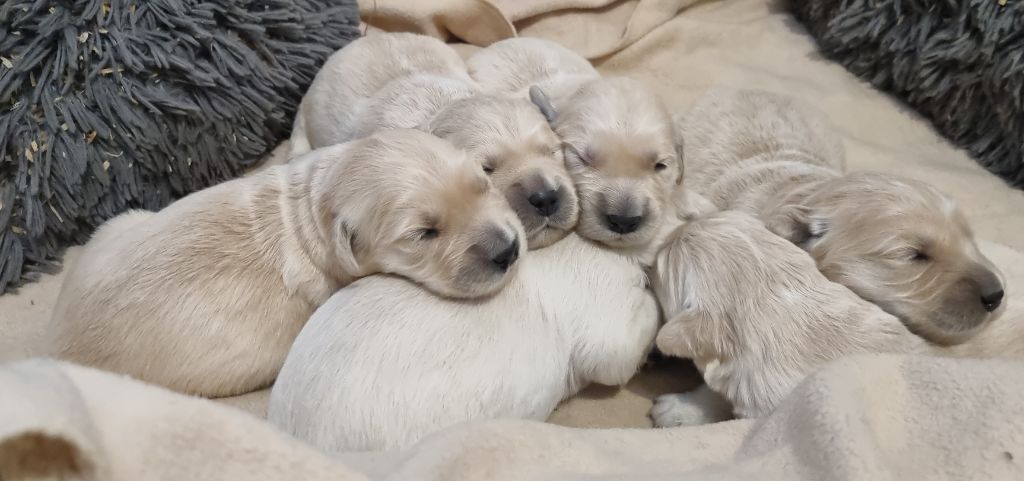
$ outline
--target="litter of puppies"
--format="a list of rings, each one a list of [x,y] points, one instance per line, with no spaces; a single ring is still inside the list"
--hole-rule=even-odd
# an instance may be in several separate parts
[[[121,373],[179,391],[211,397],[248,392],[273,384],[268,417],[272,423],[325,451],[399,449],[452,424],[488,418],[547,419],[558,403],[590,383],[622,385],[634,375],[652,349],[693,360],[707,381],[697,392],[662,396],[650,413],[658,427],[767,415],[799,381],[832,359],[865,351],[956,356],[955,346],[978,334],[1003,312],[1003,275],[979,250],[955,201],[922,182],[869,172],[845,172],[844,148],[821,112],[783,96],[752,90],[713,89],[686,111],[672,115],[655,93],[634,79],[602,77],[587,61],[553,42],[525,38],[502,40],[464,60],[443,42],[422,35],[377,33],[353,42],[329,58],[300,105],[291,143],[293,159],[255,177],[228,182],[186,197],[159,212],[129,212],[101,227],[66,280],[54,316],[53,356]]]

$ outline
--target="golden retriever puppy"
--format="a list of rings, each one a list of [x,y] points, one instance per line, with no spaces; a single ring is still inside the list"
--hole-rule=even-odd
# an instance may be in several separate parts
[[[293,340],[314,309],[341,287],[360,277],[383,272],[403,276],[442,296],[468,298],[492,295],[507,284],[517,259],[524,251],[522,226],[476,164],[447,142],[415,130],[392,130],[349,143],[321,149],[252,177],[232,180],[188,196],[155,213],[128,213],[107,223],[85,247],[78,263],[69,270],[55,308],[51,352],[55,357],[120,373],[187,393],[209,396],[235,395],[266,386],[274,379]]]
[[[569,174],[574,180],[580,202],[580,216],[578,232],[585,237],[617,248],[647,248],[667,221],[679,213],[683,174],[683,156],[675,147],[683,142],[674,136],[670,117],[659,99],[637,82],[623,78],[597,80],[584,84],[564,101],[551,104],[557,115],[552,125],[563,141]]]
[[[667,207],[661,219],[649,221],[660,229],[646,246],[613,247],[573,234],[548,248],[528,252],[508,287],[486,299],[463,301],[436,296],[403,279],[377,275],[359,280],[336,294],[315,313],[296,340],[271,393],[268,420],[294,435],[328,452],[405,448],[433,431],[470,420],[505,418],[546,419],[558,403],[592,381],[612,385],[623,384],[633,375],[651,347],[660,318],[656,300],[647,285],[645,262],[653,259],[662,239],[680,223],[671,191],[655,184],[633,183],[628,188]],[[624,170],[608,164],[588,176],[601,176]],[[609,157],[606,162],[632,162],[628,156]],[[593,182],[610,183],[615,179],[599,179]]]
[[[592,382],[613,385],[626,384],[646,357],[659,323],[658,305],[647,286],[644,269],[633,259],[573,234],[552,246],[527,253],[507,287],[491,297],[470,302],[439,297],[403,279],[385,276],[366,277],[339,291],[315,312],[296,340],[273,387],[268,410],[269,422],[326,452],[402,449],[437,430],[471,420],[510,418],[546,420],[558,403]]]
[[[560,142],[537,107],[525,99],[514,99],[482,94],[453,49],[431,37],[402,33],[373,35],[353,42],[334,55],[317,76],[304,99],[300,118],[308,132],[319,131],[305,140],[298,139],[306,134],[297,128],[292,140],[299,146],[307,144],[315,148],[335,142],[351,140],[381,130],[395,128],[416,128],[446,139],[470,154],[490,176],[495,186],[502,191],[526,228],[529,249],[544,247],[564,237],[575,227],[578,217],[578,201],[564,164]]]
[[[419,73],[397,77],[385,84],[366,101],[366,106],[352,121],[351,137],[346,140],[361,138],[381,130],[387,130],[397,128],[411,128],[428,131],[427,125],[432,118],[454,102],[480,95],[479,88],[473,83],[458,78],[432,74]]]
[[[823,274],[898,317],[909,329],[931,341],[946,344],[961,343],[972,337],[1000,313],[1004,292],[1001,272],[979,251],[965,217],[952,199],[922,182],[879,173],[843,173],[843,148],[822,113],[787,97],[758,91],[716,89],[705,95],[679,121],[688,167],[687,186],[720,209],[738,209],[757,216],[773,231],[809,252]]]
[[[379,33],[365,36],[355,40],[329,57],[319,71],[300,103],[291,138],[291,156],[295,157],[312,149],[345,142],[357,138],[355,129],[360,126],[354,120],[363,115],[373,114],[374,95],[390,81],[407,75],[430,74],[472,84],[463,61],[457,52],[440,40],[424,35],[408,33]],[[414,125],[402,125],[408,129]],[[413,100],[419,96],[410,96]]]
[[[652,282],[667,322],[657,335],[657,346],[664,354],[693,359],[710,389],[728,399],[739,417],[760,417],[769,414],[783,397],[810,373],[829,361],[859,353],[939,353],[943,351],[910,332],[898,319],[839,284],[829,281],[817,268],[812,258],[797,246],[768,231],[758,219],[737,211],[725,211],[685,224],[657,256]],[[714,395],[703,389],[691,394],[660,396],[651,414],[656,424],[663,427],[688,423],[701,419],[686,404],[713,401]],[[705,411],[706,418],[722,417],[728,411],[713,407]]]
[[[471,158],[478,160],[496,188],[503,193],[525,228],[530,250],[545,247],[563,238],[575,228],[579,217],[579,204],[573,184],[566,169],[560,140],[552,130],[539,110],[529,101],[493,95],[478,95],[453,102],[428,121],[425,130],[449,141],[469,154]]]
[[[580,224],[576,231],[586,238],[618,248],[647,247],[658,232],[666,216],[677,212],[676,202],[683,173],[682,156],[676,146],[682,143],[676,136],[670,115],[656,95],[640,83],[624,78],[601,79],[586,60],[555,43],[539,39],[520,38],[500,41],[476,53],[466,61],[471,75],[486,91],[529,97],[545,115],[564,144],[566,163],[580,199]]]
[[[469,75],[487,92],[527,98],[531,87],[537,87],[551,98],[563,98],[569,95],[584,83],[600,78],[599,74],[587,60],[556,42],[537,38],[519,37],[498,41],[475,53],[466,60],[466,65]]]

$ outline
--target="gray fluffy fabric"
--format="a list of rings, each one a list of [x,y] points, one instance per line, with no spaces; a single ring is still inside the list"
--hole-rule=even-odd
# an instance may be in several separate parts
[[[940,132],[973,155],[981,164],[1016,187],[1024,187],[1024,1],[1010,0],[791,0],[789,7],[817,40],[823,53],[866,81],[899,97],[932,121]]]
[[[64,246],[83,242],[99,223],[130,208],[159,209],[178,197],[239,175],[288,135],[298,102],[325,58],[359,35],[356,0],[44,0],[30,1],[8,0],[0,2],[0,275],[0,294],[54,266]]]

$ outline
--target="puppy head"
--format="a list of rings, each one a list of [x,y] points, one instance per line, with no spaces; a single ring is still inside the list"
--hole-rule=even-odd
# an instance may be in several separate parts
[[[564,143],[566,165],[575,184],[580,203],[580,220],[577,230],[584,237],[617,248],[643,247],[653,240],[667,217],[674,214],[676,193],[681,187],[683,171],[682,157],[669,114],[655,95],[637,82],[621,78],[592,80],[564,99],[555,99],[553,106],[536,88],[531,92],[533,100],[553,119],[552,124]]]
[[[536,107],[526,100],[482,95],[455,102],[430,121],[428,130],[469,153],[470,157],[478,161],[497,189],[503,193],[508,203],[517,214],[525,229],[530,249],[545,247],[566,236],[576,225],[579,210],[576,193],[566,171],[560,141]]]
[[[773,356],[766,349],[777,346],[785,326],[815,326],[818,322],[805,323],[800,319],[816,319],[834,303],[848,303],[853,294],[830,282],[819,272],[810,256],[799,248],[767,230],[758,219],[737,211],[721,211],[688,223],[675,230],[658,255],[653,267],[652,285],[667,320],[657,339],[658,348],[665,354],[696,359]]]
[[[346,157],[333,163],[314,192],[321,217],[321,227],[332,240],[336,257],[345,271],[363,276],[377,272],[394,273],[418,282],[438,294],[458,298],[478,297],[494,293],[506,284],[518,258],[525,250],[525,235],[517,218],[475,162],[468,159],[466,154],[445,141],[420,131],[394,129],[351,143]]]
[[[794,205],[784,206],[779,214],[770,217],[768,224],[777,232],[807,250],[816,260],[820,270],[830,279],[848,287],[860,296],[899,318],[913,332],[933,342],[951,344],[966,341],[1000,314],[1004,290],[1001,273],[978,249],[967,221],[953,200],[926,184],[913,180],[872,173],[857,173],[843,176],[828,182]]]

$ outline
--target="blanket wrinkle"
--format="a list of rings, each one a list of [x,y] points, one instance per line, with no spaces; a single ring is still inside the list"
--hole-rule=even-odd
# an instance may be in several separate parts
[[[359,0],[364,23],[375,30],[392,31],[411,31],[449,40],[453,37],[467,43],[483,47],[500,40],[517,36],[538,36],[559,42],[588,59],[596,59],[608,56],[630,45],[683,10],[703,0],[443,0],[427,2],[419,0]]]
[[[11,481],[26,479],[77,479],[103,481],[196,480],[245,479],[259,481],[300,479],[312,481],[363,481],[365,477],[280,432],[264,421],[212,401],[178,394],[119,375],[47,359],[36,358],[0,366],[0,448],[0,479]],[[49,457],[55,452],[64,452],[75,459],[58,462]],[[42,445],[36,441],[39,432],[51,443]],[[68,447],[64,451],[51,449],[54,443]],[[23,469],[26,464],[32,464],[33,470]],[[6,453],[17,453],[16,460]]]
[[[986,360],[862,354],[831,363],[802,382],[768,418],[666,429],[580,429],[522,420],[500,420],[465,423],[431,435],[405,452],[342,454],[334,458],[316,451],[259,419],[210,401],[178,394],[122,376],[46,359],[34,359],[0,366],[0,447],[15,446],[22,457],[41,459],[54,450],[26,441],[36,432],[62,441],[79,459],[63,463],[36,463],[36,479],[14,470],[26,464],[0,453],[0,474],[4,480],[57,479],[75,469],[69,479],[126,480],[188,479],[452,481],[579,479],[652,479],[829,481],[834,480],[1010,480],[1024,476],[1024,361]]]

